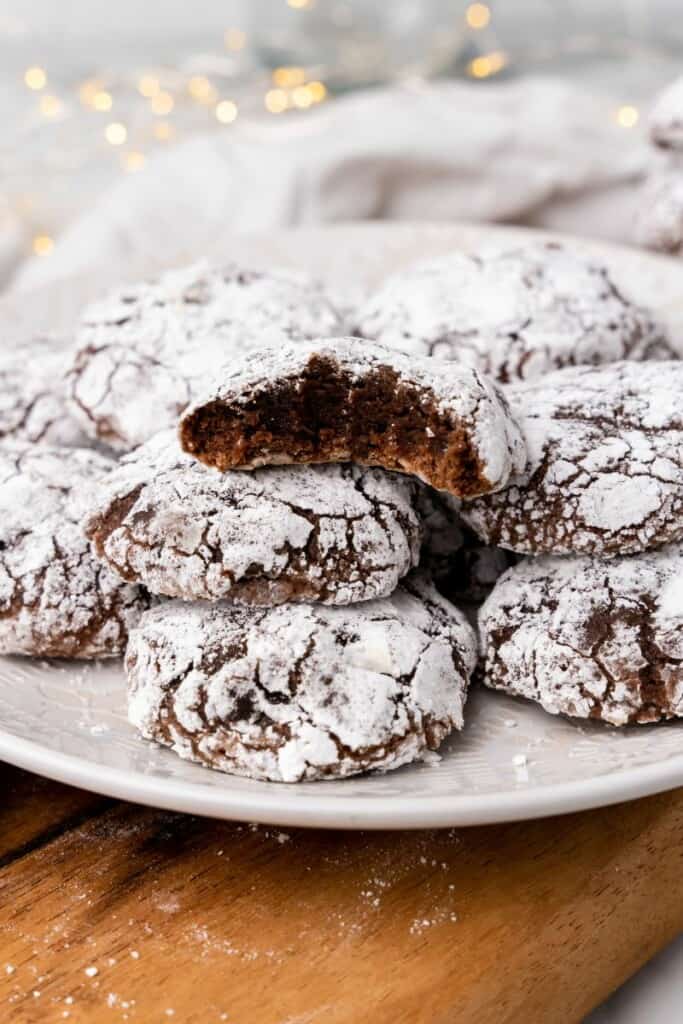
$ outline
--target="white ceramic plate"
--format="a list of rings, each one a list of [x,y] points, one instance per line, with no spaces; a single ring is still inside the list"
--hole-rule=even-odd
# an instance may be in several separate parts
[[[683,722],[619,730],[591,723],[581,725],[551,717],[534,706],[487,692],[474,693],[467,708],[467,728],[443,747],[440,759],[383,775],[370,775],[344,781],[282,785],[253,782],[224,775],[188,763],[139,739],[125,719],[125,683],[118,662],[88,665],[0,657],[0,758],[49,777],[108,795],[165,808],[225,818],[276,824],[352,828],[410,828],[476,824],[543,816],[604,805],[683,785]],[[411,261],[456,247],[517,242],[524,233],[517,229],[368,224],[276,235],[268,239],[228,239],[208,254],[210,258],[238,257],[259,264],[285,264],[312,268],[350,295],[377,281],[385,273]],[[620,248],[580,243],[608,260],[617,279],[659,311],[679,338],[683,339],[683,267],[671,261]],[[80,304],[111,283],[102,273],[0,303],[0,323],[12,322],[17,332],[46,329],[68,329]],[[132,268],[131,275],[160,268],[156,266]],[[166,265],[177,261],[167,254]]]

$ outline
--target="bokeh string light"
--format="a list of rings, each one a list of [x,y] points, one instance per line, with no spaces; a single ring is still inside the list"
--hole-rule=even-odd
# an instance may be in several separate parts
[[[624,105],[618,108],[615,115],[615,119],[620,126],[626,128],[632,128],[636,126],[639,120],[639,111],[634,105]]]
[[[24,81],[27,87],[32,90],[40,90],[44,88],[47,83],[47,76],[44,69],[38,66],[28,67],[24,75]]]
[[[468,73],[474,78],[480,79],[489,77],[496,74],[506,67],[508,62],[508,58],[505,52],[499,50],[478,56],[469,62],[468,67]]]
[[[53,251],[61,224],[40,212],[49,206],[49,191],[59,186],[65,195],[75,172],[81,172],[89,181],[114,181],[115,175],[141,172],[156,150],[201,132],[229,132],[239,130],[239,123],[265,117],[294,118],[308,117],[333,94],[339,83],[333,66],[324,61],[314,66],[292,49],[292,62],[264,68],[268,56],[258,42],[258,26],[230,25],[221,31],[211,52],[189,56],[181,66],[145,67],[129,73],[98,72],[75,82],[64,82],[48,60],[37,60],[19,72],[17,86],[27,98],[27,129],[37,158],[33,165],[36,193],[28,196],[18,157],[5,179],[6,201],[34,229],[27,232],[32,252],[43,256]],[[513,74],[521,49],[510,50],[501,34],[496,1],[463,3],[452,36],[448,35],[452,73],[481,82]],[[290,21],[305,33],[312,19],[328,16],[325,0],[278,0]],[[613,110],[613,122],[626,130],[638,126],[640,112],[631,102],[626,102]],[[559,42],[538,41],[543,62],[556,60],[559,53],[570,53],[575,40],[569,36]],[[351,22],[344,21],[344,31],[356,30]]]
[[[484,29],[488,26],[491,19],[491,12],[489,7],[483,3],[472,3],[467,8],[465,14],[465,19],[469,28],[476,30]]]

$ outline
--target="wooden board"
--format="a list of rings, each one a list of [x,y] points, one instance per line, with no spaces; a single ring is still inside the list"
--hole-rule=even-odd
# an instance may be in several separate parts
[[[408,833],[345,833],[288,830],[215,822],[117,803],[41,780],[0,765],[0,1021],[159,1022],[254,1024],[470,1024],[577,1022],[683,928],[683,790],[610,809],[543,821],[484,828]]]

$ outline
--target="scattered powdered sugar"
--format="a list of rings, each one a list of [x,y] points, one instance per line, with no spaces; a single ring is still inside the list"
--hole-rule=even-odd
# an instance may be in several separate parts
[[[501,579],[479,613],[483,653],[483,680],[489,686],[538,701],[546,711],[586,718],[599,718],[616,725],[683,716],[683,547],[674,545],[620,559],[543,557],[522,562]]]
[[[352,465],[273,467],[247,473],[236,471],[222,474],[203,465],[181,451],[174,431],[162,432],[123,460],[102,482],[99,495],[84,526],[98,553],[121,578],[141,582],[153,593],[190,600],[226,598],[242,604],[267,605],[314,599],[331,604],[346,604],[387,595],[419,559],[422,528],[416,509],[418,485],[406,477]]]
[[[530,459],[526,471],[512,480],[503,492],[478,498],[462,507],[462,516],[485,541],[520,552],[623,554],[645,550],[683,538],[683,409],[680,398],[683,388],[683,361],[661,363],[617,363],[603,367],[582,367],[560,371],[539,382],[510,386],[506,393],[525,438]]]
[[[98,479],[111,470],[111,461],[91,451],[5,442],[0,451],[0,652],[50,656],[97,658],[119,654],[125,645],[127,631],[146,603],[137,587],[122,583],[113,573],[98,564],[79,525],[93,495]]]
[[[397,382],[415,390],[426,409],[433,405],[454,430],[465,430],[486,485],[482,489],[490,490],[503,487],[512,472],[522,472],[525,461],[525,449],[516,424],[509,414],[505,400],[495,385],[475,369],[453,362],[441,364],[429,357],[408,356],[382,345],[353,338],[333,338],[308,341],[247,354],[239,364],[232,362],[215,375],[215,384],[184,413],[181,424],[189,425],[192,416],[203,407],[213,403],[240,406],[253,401],[256,394],[280,387],[283,381],[297,381],[305,372],[312,358],[327,360],[351,381],[351,387],[359,387],[374,373],[386,368],[396,375]],[[252,468],[272,461],[265,451],[263,456],[239,468]],[[347,456],[340,450],[335,461],[343,461]]]
[[[357,313],[355,333],[413,355],[460,361],[504,382],[534,378],[568,365],[607,363],[623,359],[639,360],[672,358],[676,353],[661,326],[655,323],[650,312],[630,302],[615,286],[606,267],[554,243],[532,244],[514,250],[476,254],[456,252],[415,266],[391,276]]]
[[[476,660],[476,638],[466,619],[421,576],[411,576],[389,597],[347,607],[293,605],[247,611],[224,604],[208,605],[170,602],[150,610],[132,634],[125,660],[130,684],[129,717],[143,735],[170,746],[183,757],[237,774],[282,781],[345,776],[373,768],[393,768],[419,758],[426,749],[435,748],[453,728],[461,728],[468,682]]]
[[[455,923],[459,920],[456,911],[442,910],[429,917],[415,918],[411,923],[409,930],[410,935],[420,935],[427,930],[433,927],[442,925],[446,923]]]
[[[218,269],[201,264],[165,273],[158,280],[125,287],[85,310],[77,340],[77,352],[68,376],[71,409],[88,434],[120,450],[130,450],[166,426],[172,426],[187,403],[206,386],[217,366],[233,359],[246,350],[298,339],[338,333],[340,318],[320,284],[305,273],[286,270],[252,271],[233,265]]]

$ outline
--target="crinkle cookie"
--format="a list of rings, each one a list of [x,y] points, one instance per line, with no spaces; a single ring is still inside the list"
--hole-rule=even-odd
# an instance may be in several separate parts
[[[639,213],[636,228],[637,241],[642,245],[654,250],[672,254],[680,254],[683,250],[683,168],[653,175],[646,188],[639,204]]]
[[[67,410],[65,378],[71,349],[65,341],[58,338],[38,337],[14,346],[0,355],[0,439],[75,447],[89,444],[85,435]]]
[[[593,259],[586,258],[556,243],[532,244],[511,251],[467,255],[459,252],[416,266],[391,277],[358,313],[354,333],[408,353],[461,362],[488,374],[501,382],[538,378],[548,372],[569,365],[606,363],[624,359],[639,360],[672,358],[678,355],[649,311],[632,302],[615,285],[607,268]]]
[[[519,431],[498,388],[475,370],[454,363],[438,364],[434,359],[411,357],[359,339],[345,338],[314,341],[247,355],[239,366],[226,366],[213,389],[182,416],[180,431],[182,447],[201,461],[224,470],[274,464],[352,461],[413,474],[431,485],[464,497],[503,487],[512,472],[524,468],[525,452]]]
[[[408,577],[390,597],[341,608],[306,603],[265,609],[243,609],[224,603],[211,605],[167,602],[147,612],[131,635],[126,657],[129,686],[129,718],[143,736],[168,746],[184,758],[238,775],[283,782],[348,776],[371,769],[392,769],[415,760],[436,747],[454,729],[461,729],[468,682],[476,660],[476,639],[465,619],[423,579]]]
[[[118,450],[131,450],[161,429],[174,425],[183,409],[206,385],[218,365],[228,364],[245,350],[274,343],[335,333],[339,328],[339,317],[319,283],[305,274],[287,271],[258,272],[237,267],[211,268],[203,264],[165,273],[156,281],[127,286],[85,310],[77,340],[77,351],[68,379],[71,408],[89,435]]]
[[[479,613],[483,658],[483,680],[488,686],[537,701],[550,713],[597,719],[617,725],[651,722],[683,715],[683,549],[677,544],[656,551],[618,559],[545,557],[527,560],[504,574]]]
[[[509,386],[506,393],[525,438],[529,454],[528,467],[504,491],[463,505],[462,515],[479,536],[489,543],[523,553],[625,554],[646,550],[683,538],[683,362],[637,364],[624,362],[598,368],[585,367],[562,370],[547,376],[543,381]]]
[[[456,604],[469,606],[480,604],[488,594],[498,577],[519,559],[512,552],[486,545],[462,522],[460,513],[461,503],[446,493],[423,486],[419,490],[418,507],[425,534],[420,562],[441,593]]]
[[[676,80],[660,93],[651,112],[649,120],[650,135],[653,142],[664,149],[683,150],[683,76]]]
[[[111,469],[111,461],[91,451],[5,442],[0,448],[0,653],[89,659],[117,655],[124,650],[128,631],[148,602],[139,588],[123,582],[96,560],[79,525],[98,479]]]
[[[345,604],[388,595],[418,560],[423,529],[415,508],[417,484],[408,478],[353,465],[293,466],[221,474],[202,465],[180,450],[175,431],[165,431],[126,457],[105,480],[84,527],[98,554],[124,579],[143,583],[152,593],[192,600],[229,598],[237,603],[268,606],[290,601],[318,600],[330,604]]]

